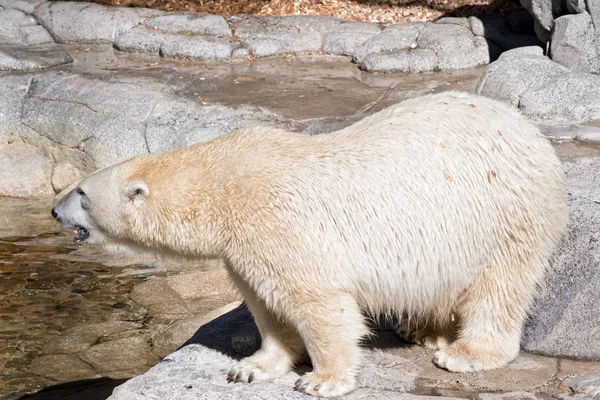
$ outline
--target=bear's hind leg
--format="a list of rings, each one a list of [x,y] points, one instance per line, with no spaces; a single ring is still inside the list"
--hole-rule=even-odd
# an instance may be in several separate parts
[[[396,330],[397,334],[407,342],[423,346],[430,349],[437,350],[447,347],[452,340],[452,336],[451,327],[437,323],[431,320],[427,320],[423,318],[417,318],[404,321]]]
[[[364,322],[364,318],[354,298],[347,295],[332,296],[322,296],[323,301],[317,301],[315,296],[311,302],[297,305],[299,310],[297,328],[304,341],[313,365],[313,371],[304,375],[296,381],[295,389],[304,393],[320,397],[334,397],[343,395],[353,390],[356,385],[356,375],[360,364],[361,352],[359,341],[369,333]]]
[[[459,328],[456,340],[451,345],[436,352],[434,362],[437,366],[453,372],[471,372],[501,368],[516,358],[520,349],[520,340],[524,323],[533,300],[538,280],[543,270],[543,263],[538,263],[535,268],[521,264],[503,271],[489,269],[473,283],[461,297],[455,309],[459,318]]]
[[[254,318],[262,338],[261,348],[253,355],[243,359],[231,368],[228,374],[228,380],[235,382],[247,382],[272,380],[286,374],[305,352],[302,340],[296,329],[269,312],[263,302],[255,297],[247,287],[238,286],[242,292],[245,300]]]

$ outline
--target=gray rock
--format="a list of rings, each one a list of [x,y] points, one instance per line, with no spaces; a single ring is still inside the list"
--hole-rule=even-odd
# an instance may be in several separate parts
[[[242,45],[248,48],[255,57],[271,56],[286,53],[306,53],[318,51],[322,46],[322,34],[333,30],[343,24],[335,18],[316,16],[271,17],[239,16],[230,19],[234,26],[236,37],[240,39]]]
[[[171,13],[149,19],[144,23],[149,27],[163,31],[176,32],[186,32],[196,34],[224,36],[230,36],[232,33],[227,21],[221,16],[204,14],[192,12],[186,12],[182,13]]]
[[[590,16],[586,11],[579,14],[566,15],[556,19],[552,35],[550,51],[553,60],[574,70],[585,72],[597,73],[600,72],[600,56],[597,50],[597,46],[594,27]]]
[[[572,378],[564,382],[564,385],[569,388],[576,393],[583,393],[587,394],[590,398],[595,400],[600,398],[600,372],[590,374],[578,377]]]
[[[42,4],[46,3],[50,0],[0,0],[0,5],[6,9],[14,9],[19,10],[27,14],[33,14],[35,8]]]
[[[12,137],[16,136],[26,128],[21,122],[21,118],[22,104],[27,92],[31,78],[28,74],[12,75],[7,75],[0,76],[0,110],[0,137],[5,137],[9,142]]]
[[[173,58],[187,58],[199,60],[224,60],[230,58],[233,49],[233,45],[230,39],[220,37],[166,32],[145,28],[147,27],[138,26],[121,35],[116,39],[114,44],[117,49],[128,52],[139,52],[153,54]]]
[[[24,46],[6,46],[0,47],[0,70],[25,70],[44,69],[59,65],[67,64],[73,61],[69,54],[61,47],[53,45],[41,45],[22,47]]]
[[[525,47],[508,51],[502,54],[499,59],[488,66],[484,71],[475,85],[475,91],[480,94],[505,101],[517,106],[522,94],[529,90],[540,88],[550,81],[567,72],[566,68],[542,55],[542,49],[538,47],[529,48]]]
[[[82,361],[77,357],[73,355],[55,354],[57,355],[47,355],[36,358],[32,361],[27,371],[59,381],[71,381],[89,377],[95,375],[94,369],[88,364]]]
[[[352,55],[359,46],[377,34],[373,32],[363,32],[358,31],[354,32],[333,32],[324,34],[322,48],[323,52],[330,54],[345,55]]]
[[[22,27],[32,26],[36,24],[35,20],[18,10],[10,9],[0,11],[0,44],[24,44],[24,39],[23,34],[21,31]]]
[[[520,99],[519,106],[525,114],[539,121],[552,120],[559,123],[576,123],[600,119],[600,75],[577,73],[570,73],[561,76],[541,87],[523,93]]]
[[[597,311],[600,307],[600,297],[596,295],[600,290],[600,237],[598,229],[600,225],[600,194],[597,189],[600,185],[600,163],[598,159],[580,159],[566,164],[567,180],[567,189],[569,193],[570,215],[570,227],[553,260],[545,282],[544,290],[526,328],[522,342],[523,348],[529,351],[550,355],[580,358],[600,358],[600,331]]]
[[[59,193],[71,185],[81,180],[83,176],[80,171],[75,168],[68,160],[62,160],[52,166],[52,170],[51,181],[55,193]]]
[[[0,148],[0,196],[17,197],[37,197],[50,196],[54,194],[50,181],[50,177],[52,162],[45,157],[34,147],[30,145],[21,143],[14,143]]]
[[[21,27],[21,32],[24,44],[27,45],[34,45],[52,43],[55,41],[44,27],[40,25]]]
[[[58,42],[96,43],[111,42],[118,36],[147,19],[161,14],[161,11],[139,8],[107,7],[89,3],[69,2],[52,2],[43,4],[36,8],[34,14],[38,20]]]
[[[142,328],[140,324],[132,322],[110,320],[102,322],[81,324],[63,331],[61,335],[48,335],[44,337],[44,348],[46,352],[50,353],[71,354],[75,355],[84,352],[95,344],[100,340],[110,335],[138,329]]]
[[[164,41],[161,46],[160,52],[162,56],[173,58],[189,58],[199,60],[211,60],[215,61],[229,59],[231,56],[233,48],[231,41],[226,38],[196,35],[192,36],[170,35],[169,40]]]
[[[478,37],[474,37],[470,31],[460,26],[447,24],[428,24],[427,26],[419,36],[416,43],[418,48],[426,48],[432,50],[436,54],[438,61],[438,68],[443,70],[469,68],[486,64],[490,62],[489,50],[485,39]]]
[[[463,27],[467,29],[472,29],[470,21],[467,18],[463,17],[443,17],[435,21],[436,24],[448,24],[457,25]]]
[[[368,55],[376,53],[407,49],[416,44],[417,38],[427,25],[423,23],[407,23],[403,24],[392,25],[386,28],[379,34],[368,40],[358,47],[353,54],[353,62],[362,63]]]
[[[464,25],[453,20],[447,20],[440,23],[414,23],[394,25],[387,28],[378,35],[368,40],[357,48],[354,54],[354,61],[360,63],[362,68],[371,72],[421,72],[467,68],[485,64],[490,61],[490,50],[485,39],[474,36]]]

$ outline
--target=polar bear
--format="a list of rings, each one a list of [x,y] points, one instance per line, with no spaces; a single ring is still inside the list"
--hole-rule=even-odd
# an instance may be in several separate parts
[[[566,227],[567,211],[563,171],[552,147],[535,126],[513,108],[493,100],[461,92],[448,92],[405,100],[341,130],[325,135],[309,136],[266,128],[246,129],[188,148],[160,154],[142,155],[90,175],[56,205],[52,213],[65,227],[78,228],[76,240],[186,257],[223,257],[230,277],[244,297],[262,336],[262,348],[230,369],[229,380],[243,382],[271,380],[287,373],[305,352],[310,356],[314,369],[297,380],[295,390],[321,397],[339,396],[354,390],[361,359],[360,341],[368,335],[364,315],[407,313],[424,322],[415,337],[439,349],[434,356],[435,365],[453,372],[480,371],[503,367],[517,356],[522,328],[551,254]],[[455,331],[452,340],[443,336],[449,331]]]

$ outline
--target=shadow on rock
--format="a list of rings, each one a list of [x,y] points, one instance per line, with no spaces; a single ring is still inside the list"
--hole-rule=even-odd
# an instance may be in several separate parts
[[[49,387],[34,394],[18,397],[18,400],[55,400],[59,399],[64,400],[104,400],[110,396],[114,388],[124,383],[127,379],[119,379],[102,378],[98,379],[84,380],[65,383]]]
[[[260,348],[261,338],[252,316],[244,303],[235,309],[201,326],[192,337],[179,348],[180,349],[190,344],[199,344],[227,355],[235,359],[240,359],[251,355]],[[383,318],[376,319],[367,318],[367,324],[374,334],[363,343],[366,348],[382,349],[406,347],[411,345],[400,339],[391,326],[397,321]]]
[[[251,314],[244,303],[242,305],[231,311],[201,326],[192,337],[180,347],[180,349],[190,344],[199,344],[218,351],[236,359],[240,359],[253,354],[260,346],[261,342],[260,335]]]

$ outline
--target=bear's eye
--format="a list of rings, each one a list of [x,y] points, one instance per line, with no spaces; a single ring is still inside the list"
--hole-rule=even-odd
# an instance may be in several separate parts
[[[80,188],[79,187],[76,189],[76,193],[82,196],[85,196],[86,195],[84,191]]]

